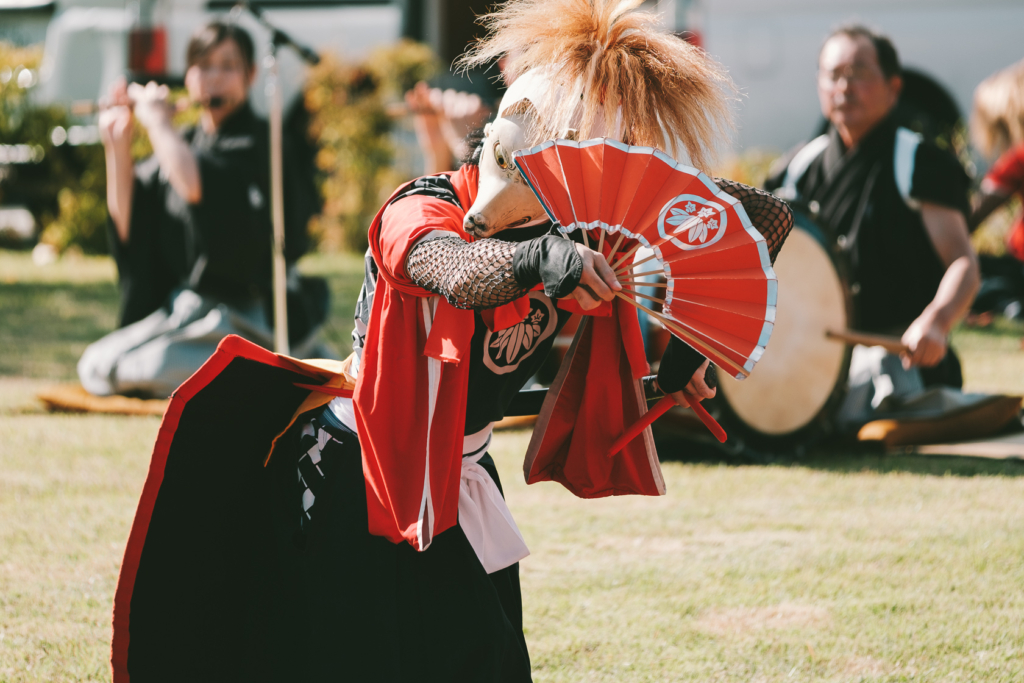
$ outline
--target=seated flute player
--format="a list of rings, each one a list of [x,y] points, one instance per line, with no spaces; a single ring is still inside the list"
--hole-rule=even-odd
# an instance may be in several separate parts
[[[235,334],[268,348],[273,345],[269,139],[269,126],[252,111],[248,94],[256,75],[252,39],[235,24],[214,21],[198,29],[188,44],[185,83],[190,101],[202,107],[199,126],[175,130],[166,86],[114,83],[98,119],[106,155],[107,197],[111,228],[109,241],[118,269],[121,298],[121,327],[88,346],[78,364],[79,381],[89,393],[100,396],[120,394],[163,399],[202,365],[226,335]],[[299,276],[294,264],[310,247],[306,224],[321,206],[311,164],[300,160],[296,142],[284,136],[285,257],[288,267],[289,336],[295,356],[322,355],[314,333],[325,317],[329,293],[323,280]],[[136,122],[146,129],[154,154],[134,165],[131,157],[132,131]]]

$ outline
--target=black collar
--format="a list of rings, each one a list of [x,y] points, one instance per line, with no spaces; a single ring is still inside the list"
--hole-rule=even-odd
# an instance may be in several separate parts
[[[860,142],[854,149],[848,151],[835,126],[830,126],[828,131],[829,143],[823,155],[823,167],[826,177],[831,179],[839,172],[853,163],[872,160],[886,149],[887,143],[893,139],[896,125],[892,111],[874,127]]]
[[[206,133],[200,124],[195,127],[193,135],[193,144],[203,148],[211,148],[220,138],[253,134],[256,124],[259,120],[254,113],[248,100],[247,100],[224,119],[218,129],[212,133]]]
[[[218,135],[228,135],[251,132],[253,122],[257,119],[248,100],[246,100],[223,121],[217,132]]]

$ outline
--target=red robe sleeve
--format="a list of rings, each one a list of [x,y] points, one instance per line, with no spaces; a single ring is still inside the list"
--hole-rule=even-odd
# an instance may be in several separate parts
[[[413,195],[387,205],[382,212],[375,246],[371,245],[378,267],[391,285],[405,293],[423,297],[433,295],[412,282],[407,273],[406,264],[409,253],[415,245],[425,238],[432,235],[457,237],[466,240],[470,238],[462,229],[463,211],[449,202],[422,195]]]
[[[468,362],[460,362],[467,349],[474,329],[474,313],[451,307],[447,302],[412,283],[404,267],[410,248],[433,231],[443,231],[467,239],[461,228],[464,211],[450,202],[425,195],[413,195],[389,204],[375,218],[369,233],[370,248],[380,273],[374,298],[359,375],[354,395],[355,413],[366,482],[369,531],[397,543],[406,541],[419,551],[427,549],[436,535],[456,525],[468,380]],[[463,206],[470,206],[472,197],[458,197]],[[464,176],[457,179],[466,187]]]

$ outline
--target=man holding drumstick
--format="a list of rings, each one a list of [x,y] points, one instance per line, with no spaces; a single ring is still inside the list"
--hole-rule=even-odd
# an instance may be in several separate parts
[[[914,385],[962,387],[960,363],[948,344],[949,331],[968,309],[980,283],[978,263],[970,243],[966,221],[969,178],[954,158],[907,129],[900,127],[893,114],[903,85],[897,52],[888,38],[859,25],[836,30],[824,43],[819,56],[818,91],[822,112],[830,124],[826,133],[784,157],[774,169],[765,186],[788,201],[798,201],[809,209],[813,217],[832,229],[839,247],[849,259],[855,326],[867,332],[900,335],[907,350],[901,356],[903,369],[919,376]]]

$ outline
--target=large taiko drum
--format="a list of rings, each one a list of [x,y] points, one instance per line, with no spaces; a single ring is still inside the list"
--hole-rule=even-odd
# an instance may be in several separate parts
[[[826,329],[841,330],[851,327],[851,307],[844,263],[835,257],[829,235],[802,211],[794,210],[795,225],[774,265],[779,287],[776,318],[772,334],[764,355],[748,378],[738,381],[721,372],[718,396],[714,401],[720,409],[730,436],[742,437],[762,445],[793,445],[812,441],[832,431],[834,417],[845,394],[851,352],[849,346],[825,338]]]

